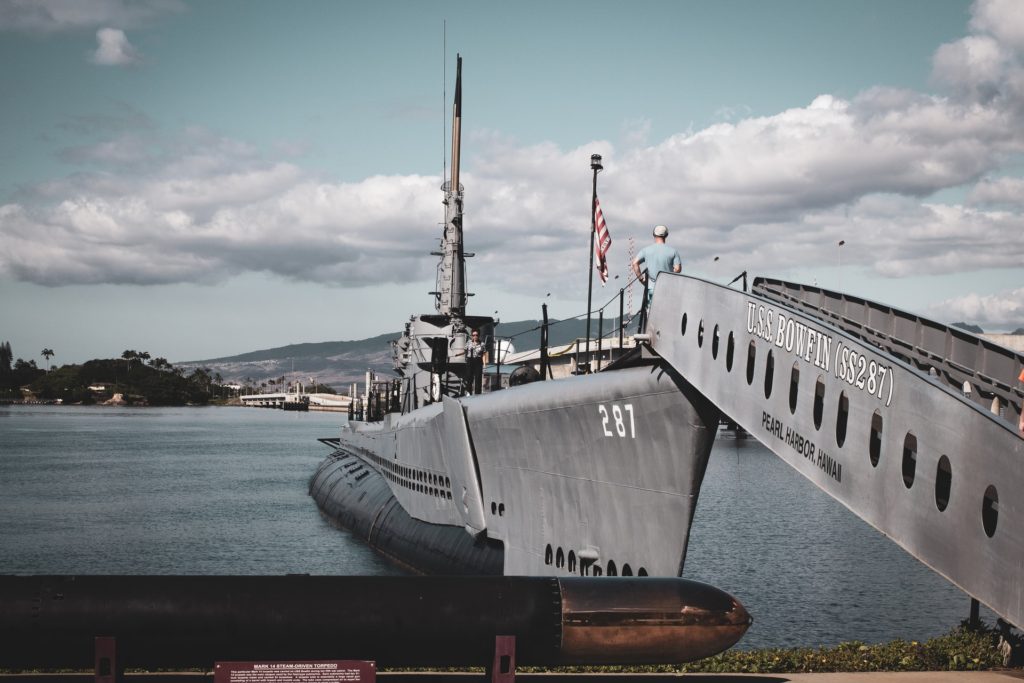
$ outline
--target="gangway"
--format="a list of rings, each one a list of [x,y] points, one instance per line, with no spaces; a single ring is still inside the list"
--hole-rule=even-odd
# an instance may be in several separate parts
[[[1016,377],[1024,363],[1024,356],[929,320],[859,298],[776,280],[756,279],[752,292],[739,291],[692,277],[663,273],[658,279],[645,335],[650,347],[722,411],[810,481],[952,583],[1015,626],[1024,624],[1024,440],[1015,431],[1023,396]]]

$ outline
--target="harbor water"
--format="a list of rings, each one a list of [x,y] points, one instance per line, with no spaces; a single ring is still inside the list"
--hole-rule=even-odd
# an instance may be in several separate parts
[[[0,574],[222,574],[277,575],[289,573],[360,575],[402,573],[349,534],[329,526],[306,493],[308,478],[329,450],[315,439],[335,435],[343,414],[223,407],[187,408],[130,408],[55,406],[0,406]],[[740,644],[741,648],[832,645],[843,641],[921,640],[947,632],[968,615],[969,598],[820,491],[753,439],[738,439],[724,432],[715,444],[693,526],[685,576],[715,585],[738,597],[754,617],[754,624]]]

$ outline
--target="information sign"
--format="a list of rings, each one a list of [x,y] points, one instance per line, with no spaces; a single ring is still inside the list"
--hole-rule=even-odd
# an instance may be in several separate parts
[[[214,669],[214,683],[375,683],[376,670],[374,661],[350,660],[313,660],[308,661],[228,662],[216,662]]]

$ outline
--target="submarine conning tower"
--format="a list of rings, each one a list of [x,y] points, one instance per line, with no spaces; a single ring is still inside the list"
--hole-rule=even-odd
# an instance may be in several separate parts
[[[442,396],[459,396],[464,394],[469,375],[466,353],[470,330],[479,330],[481,339],[488,343],[493,340],[495,323],[491,316],[467,316],[467,301],[472,295],[466,288],[466,258],[474,255],[464,251],[463,230],[463,189],[460,180],[462,93],[461,83],[462,57],[457,55],[456,83],[452,112],[451,177],[442,183],[441,189],[444,193],[445,221],[439,249],[431,254],[441,257],[437,267],[436,286],[433,292],[435,313],[412,316],[406,324],[402,336],[393,342],[393,369],[403,378],[401,405],[402,412],[407,412],[421,406],[439,401]]]

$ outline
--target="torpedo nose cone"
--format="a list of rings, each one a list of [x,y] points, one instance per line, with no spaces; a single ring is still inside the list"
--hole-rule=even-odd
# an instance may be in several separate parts
[[[726,592],[707,584],[676,578],[616,578],[590,579],[564,578],[559,580],[562,599],[562,657],[565,663],[676,663],[696,660],[719,653],[737,643],[752,622],[752,618],[740,602]]]

